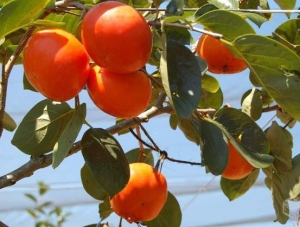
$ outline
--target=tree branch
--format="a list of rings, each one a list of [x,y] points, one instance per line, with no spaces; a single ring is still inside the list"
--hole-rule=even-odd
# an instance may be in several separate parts
[[[28,162],[15,170],[1,177],[0,178],[0,189],[6,187],[13,185],[20,180],[24,178],[32,176],[34,172],[40,169],[50,166],[52,163],[52,153],[47,155],[37,156],[32,156]],[[110,134],[115,134],[121,131],[130,127],[133,127],[143,122],[148,122],[152,118],[159,115],[167,113],[169,114],[173,112],[173,108],[171,106],[159,107],[154,106],[137,117],[131,119],[125,120],[117,124],[106,129]],[[67,155],[67,157],[72,155],[76,153],[81,150],[81,142],[79,141],[74,143]]]

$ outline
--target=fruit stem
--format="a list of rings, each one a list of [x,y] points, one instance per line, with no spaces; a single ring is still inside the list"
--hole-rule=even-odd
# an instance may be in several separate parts
[[[138,160],[138,162],[142,162],[145,150],[144,152],[144,150],[143,143],[139,140],[138,139],[139,147],[139,152],[140,150],[139,154],[137,162]],[[135,130],[136,128],[136,133],[139,138],[141,138],[141,134],[139,125],[136,125]]]

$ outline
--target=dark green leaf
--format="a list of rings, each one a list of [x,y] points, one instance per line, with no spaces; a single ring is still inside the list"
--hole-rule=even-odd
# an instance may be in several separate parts
[[[27,78],[25,74],[23,74],[23,86],[24,90],[29,90],[34,92],[38,92],[37,91],[30,83]]]
[[[214,10],[209,12],[208,12],[197,18],[196,17],[195,23],[199,23],[205,27],[205,28],[218,33],[222,34],[224,38],[230,41],[232,41],[238,37],[247,34],[255,34],[254,30],[246,20],[242,17],[234,13],[224,10]]]
[[[263,104],[262,99],[261,93],[258,89],[254,88],[253,89],[249,91],[249,93],[243,97],[242,102],[242,111],[247,114],[254,120],[256,121],[257,120],[261,117],[262,113]]]
[[[154,158],[151,149],[144,149],[144,152],[142,160],[139,161],[140,149],[138,148],[134,149],[133,149],[125,153],[126,156],[129,163],[142,162],[146,163],[152,166],[154,166]]]
[[[18,0],[16,1],[11,1],[7,4],[1,9],[0,20],[0,39],[1,39],[7,35],[21,28],[31,25],[34,21],[34,17],[43,10],[50,0],[34,0],[30,1],[26,0]]]
[[[111,207],[109,197],[106,197],[104,201],[99,204],[99,212],[101,220],[101,221],[105,219],[110,216],[110,214],[114,212]]]
[[[207,121],[203,120],[202,119],[200,123],[201,131],[201,138],[203,142],[203,144],[201,147],[203,164],[208,167],[208,168],[213,175],[220,175],[225,169],[227,165],[228,159],[228,147],[227,143],[224,139],[224,137],[223,133],[220,129],[220,128],[213,124]]]
[[[59,165],[64,159],[75,141],[80,131],[85,120],[86,114],[86,105],[87,104],[83,103],[75,109],[75,111],[73,115],[66,125],[53,149],[53,158],[52,167],[56,169]]]
[[[189,45],[193,42],[193,38],[190,32],[186,29],[179,28],[173,27],[166,27],[165,30],[167,37],[168,40],[171,40],[176,41],[182,44],[183,45]]]
[[[92,173],[88,167],[85,163],[81,169],[81,181],[84,188],[87,193],[94,198],[98,200],[104,200],[108,195],[104,189],[101,186],[95,179]]]
[[[179,118],[185,118],[189,117],[191,113],[195,110],[200,100],[201,88],[201,70],[198,62],[195,56],[188,48],[183,45],[173,41],[168,41],[166,49],[163,51],[163,55],[161,59],[161,73],[163,85],[168,96],[175,109],[176,113]]]
[[[276,170],[280,172],[285,172],[289,171],[292,167],[292,152],[291,148],[289,144],[289,141],[284,132],[286,129],[281,128],[277,123],[277,122],[273,121],[271,127],[267,129],[266,135],[268,140],[270,144],[270,154],[275,158],[273,164]]]
[[[23,152],[30,155],[41,155],[51,151],[58,140],[66,125],[73,115],[73,111],[68,104],[64,102],[62,103],[53,102],[47,99],[36,104],[25,116],[19,125],[16,131],[12,140],[12,144],[19,148]]]
[[[223,192],[227,197],[230,201],[232,201],[238,198],[243,195],[253,186],[257,179],[259,174],[259,169],[256,169],[252,172],[246,177],[242,179],[238,180],[231,180],[221,177],[220,185]]]
[[[180,206],[177,200],[174,196],[174,195],[169,192],[168,191],[168,195],[167,200],[159,215],[154,219],[150,221],[143,223],[144,224],[148,227],[180,227],[181,223],[182,215]]]
[[[89,168],[95,179],[103,188],[107,192],[111,198],[125,187],[129,179],[130,174],[129,165],[125,155],[122,148],[116,139],[110,134],[106,130],[99,128],[91,128],[86,131],[83,136],[81,141],[82,149],[82,154],[84,158],[86,163]]]
[[[169,15],[183,15],[184,0],[171,0],[168,4],[166,8],[166,14]]]
[[[274,158],[268,154],[270,150],[270,146],[265,134],[259,126],[246,114],[236,109],[232,108],[222,108],[215,114],[214,119],[216,121],[210,121],[217,125],[231,142],[233,146],[238,150],[247,161],[257,168],[264,168],[272,164],[274,160]],[[241,137],[241,143],[237,142],[235,138]]]
[[[300,79],[299,75],[300,69],[300,63],[299,65],[300,58],[297,54],[278,42],[266,37],[255,35],[246,35],[239,38],[234,42],[234,45],[246,61],[256,79],[260,84],[281,107],[293,117],[298,120],[300,120],[300,105],[298,97],[300,96]]]
[[[212,4],[206,4],[201,7],[195,12],[194,17],[196,19],[206,13],[213,10],[217,10],[219,8],[216,5]]]
[[[3,119],[2,124],[3,124],[3,128],[11,132],[14,131],[17,126],[16,122],[13,119],[8,113],[4,111]]]

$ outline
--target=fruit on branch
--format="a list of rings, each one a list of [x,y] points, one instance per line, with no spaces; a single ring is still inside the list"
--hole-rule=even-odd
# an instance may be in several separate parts
[[[149,221],[155,218],[159,214],[163,207],[166,201],[168,192],[167,189],[167,182],[163,174],[148,164],[144,163],[133,163],[129,165],[130,167],[130,178],[128,183],[125,188],[111,199],[110,202],[112,208],[117,214],[125,219],[130,223],[135,222]]]
[[[152,45],[152,34],[147,22],[141,14],[132,7],[122,3],[113,1],[106,1],[95,6],[90,9],[83,18],[81,36],[83,44],[92,59],[96,64],[113,72],[122,73],[127,73],[136,71],[142,68],[147,62],[150,56]]]
[[[228,163],[225,169],[221,175],[225,178],[227,179],[234,180],[239,180],[247,176],[253,171],[254,167],[239,153],[229,140],[228,141],[228,150],[229,154],[228,159]]]
[[[71,34],[59,28],[49,28],[40,30],[33,34],[24,48],[23,59],[23,63],[25,74],[30,84],[43,95],[48,98],[55,101],[66,101],[74,97],[82,90],[86,83],[90,69],[89,62],[89,57],[83,45]]]
[[[204,34],[206,35],[202,35],[198,42],[197,48],[196,49],[196,53],[207,62],[208,67],[208,71],[217,74],[232,74],[240,72],[246,69],[247,65],[244,60],[233,55],[233,54],[221,41],[214,37],[209,35]]]
[[[145,73],[141,71],[137,71],[125,74],[121,74],[112,72],[98,66],[94,66],[91,70],[87,83],[87,90],[90,97],[96,106],[106,113],[116,117],[123,118],[131,118],[135,117],[145,110],[149,104],[151,98],[152,92],[152,86],[150,80]]]

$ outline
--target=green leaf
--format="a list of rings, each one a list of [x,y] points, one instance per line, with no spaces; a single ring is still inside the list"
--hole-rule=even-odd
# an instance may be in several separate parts
[[[6,130],[11,132],[14,131],[17,126],[16,122],[13,119],[8,113],[4,111],[3,119],[2,124],[3,124],[3,128],[6,129]]]
[[[282,123],[286,124],[289,128],[293,128],[296,124],[298,121],[291,116],[286,112],[282,110],[276,110],[276,116]]]
[[[86,163],[89,168],[95,179],[103,188],[107,192],[111,198],[125,187],[129,179],[130,174],[129,165],[125,155],[122,148],[116,139],[110,134],[106,130],[99,128],[91,128],[86,131],[83,136],[81,141],[82,149],[82,154]]]
[[[202,142],[203,140],[203,144],[201,147],[203,164],[208,167],[208,168],[213,175],[221,175],[225,169],[227,165],[228,161],[228,145],[220,128],[213,124],[209,122],[204,120],[200,120],[201,136]]]
[[[258,89],[254,88],[247,92],[246,94],[242,99],[242,111],[247,114],[254,120],[256,121],[257,120],[261,117],[262,113],[263,104],[262,99],[261,93]]]
[[[290,10],[294,9],[296,4],[296,0],[287,0],[289,1],[283,0],[275,0],[276,3],[281,9],[286,10]],[[286,14],[288,18],[290,17],[290,13],[286,13]]]
[[[290,145],[289,146],[289,141],[285,134],[286,129],[281,128],[277,123],[277,122],[273,121],[271,127],[269,127],[266,131],[266,135],[268,140],[270,144],[270,154],[275,158],[273,164],[276,170],[280,172],[285,172],[289,171],[292,167],[292,149]]]
[[[265,134],[259,126],[246,114],[236,109],[227,107],[219,110],[214,116],[214,121],[207,119],[206,120],[210,121],[215,124],[220,128],[236,149],[247,161],[257,168],[263,168],[267,167],[273,163],[274,158],[268,154],[270,150],[270,146]],[[241,143],[237,142],[235,138],[241,137]]]
[[[246,61],[256,79],[285,112],[287,112],[296,119],[300,121],[300,105],[298,97],[300,96],[300,91],[299,87],[300,79],[299,75],[300,69],[300,57],[295,53],[280,43],[269,38],[257,35],[246,35],[235,40],[233,44]]]
[[[138,148],[134,149],[133,149],[125,153],[126,156],[129,163],[133,163],[138,162],[138,160],[140,153],[140,149]],[[154,158],[151,149],[144,149],[144,152],[142,160],[139,161],[142,162],[143,162],[148,164],[152,166],[154,166]]]
[[[60,26],[63,29],[73,34],[74,35],[76,35],[79,23],[80,23],[80,17],[75,15],[69,14],[51,14],[45,18],[47,19],[42,21],[50,21],[48,22],[59,24],[56,26]],[[82,12],[79,10],[72,10],[71,12],[74,13],[79,14]],[[52,24],[48,25],[51,26],[51,25]]]
[[[85,163],[81,169],[81,173],[80,171],[81,177],[81,181],[83,186],[85,190],[89,195],[97,200],[104,200],[108,195],[104,189],[101,186],[95,179],[92,173],[88,167],[86,163]]]
[[[65,158],[76,139],[80,131],[85,120],[86,114],[86,104],[84,103],[82,104],[76,108],[71,118],[66,125],[53,149],[53,158],[52,167],[56,169],[59,165],[64,159]]]
[[[243,195],[253,186],[257,179],[259,174],[259,169],[256,169],[252,172],[246,177],[242,179],[238,180],[230,180],[223,177],[221,177],[220,184],[223,192],[227,197],[230,201],[232,201],[238,198]]]
[[[173,41],[168,41],[166,45],[167,45],[163,52],[163,55],[161,59],[161,73],[163,85],[168,96],[179,118],[185,118],[189,117],[191,113],[195,110],[200,100],[201,89],[201,70],[198,62],[195,56],[188,48],[183,45]]]
[[[101,220],[102,221],[110,216],[110,214],[114,212],[112,208],[111,207],[109,197],[107,196],[104,201],[99,204],[99,212]]]
[[[215,0],[208,0],[209,3],[212,4],[216,5],[219,9],[238,9],[239,7],[239,1],[233,0],[221,0],[223,1]]]
[[[34,0],[30,1],[24,0],[16,0],[14,1],[10,1],[9,3],[5,4],[1,10],[0,17],[0,39],[1,39],[7,35],[19,29],[30,25],[34,22],[33,20],[35,16],[43,10],[50,0]]]
[[[45,193],[49,191],[47,190],[50,190],[50,186],[44,183],[43,181],[39,181],[38,183],[39,189],[39,195],[41,196],[45,194]]]
[[[176,114],[171,114],[169,118],[169,122],[170,126],[173,130],[176,130],[179,122],[178,116],[177,118]]]
[[[211,93],[216,93],[220,88],[220,86],[218,80],[214,77],[210,75],[205,74],[205,75],[202,76],[202,89],[203,89]]]
[[[218,110],[217,109],[221,108],[221,107],[223,103],[223,93],[220,87],[215,93],[213,93],[209,92],[204,89],[202,89],[202,93],[200,101],[198,105],[198,108],[206,109],[210,108],[214,109]]]
[[[286,199],[288,198],[293,199],[297,197],[300,193],[300,154],[297,154],[292,160],[292,170],[291,168],[288,172],[282,173],[278,173],[279,177],[280,175],[280,180],[282,181],[282,185],[284,189],[284,191],[287,191],[288,195]]]
[[[37,203],[37,199],[34,195],[27,193],[24,194],[24,195],[31,200],[36,203]]]
[[[33,209],[26,209],[27,212],[35,219],[39,218],[38,217],[38,216],[35,210]]]
[[[201,142],[201,140],[199,135],[200,131],[196,129],[193,121],[192,118],[183,118],[179,120],[178,125],[179,128],[184,134],[187,139],[197,144],[198,146]],[[196,125],[198,123],[197,121]]]
[[[300,45],[300,35],[298,31],[300,24],[300,19],[291,19],[289,20],[288,20],[283,23],[276,28],[273,34],[275,33],[274,37],[277,41],[281,42],[287,46],[295,51],[297,51],[297,49],[295,45]],[[285,43],[288,42],[289,44]],[[280,40],[279,38],[280,36]]]
[[[74,112],[66,102],[60,103],[45,99],[34,106],[25,116],[19,125],[12,139],[12,144],[18,148],[23,152],[30,155],[42,155],[53,150],[54,145],[55,145],[68,122],[71,118]]]
[[[281,181],[280,177],[275,173],[273,173],[271,184],[271,190],[272,194],[273,204],[275,210],[276,216],[276,221],[277,221],[282,224],[284,224],[288,221],[289,217],[288,217],[287,213],[289,213],[289,210],[287,205],[286,202],[287,199],[286,192],[283,187],[283,183]]]
[[[208,12],[197,18],[196,17],[195,23],[199,23],[205,27],[206,29],[222,34],[224,38],[230,41],[232,41],[238,37],[247,34],[255,34],[254,30],[246,20],[237,14],[224,10],[214,10]]]
[[[177,200],[174,195],[169,192],[168,191],[168,195],[167,200],[164,206],[158,216],[154,219],[150,221],[142,223],[144,224],[148,227],[180,227],[181,225],[182,215],[180,206]]]

